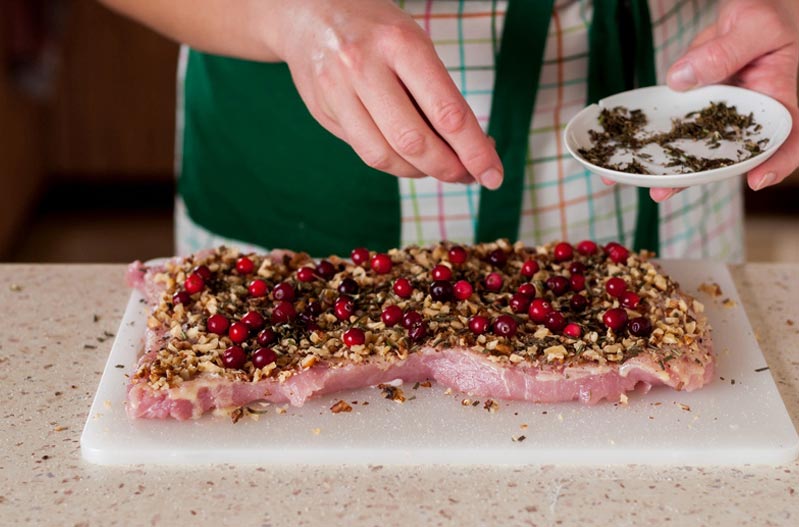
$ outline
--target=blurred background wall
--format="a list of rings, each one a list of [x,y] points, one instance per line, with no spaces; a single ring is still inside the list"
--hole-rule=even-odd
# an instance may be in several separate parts
[[[0,5],[0,153],[0,175],[4,186],[0,203],[0,254],[4,259],[44,261],[127,261],[135,255],[142,258],[172,253],[171,213],[173,194],[173,150],[177,45],[134,23],[113,14],[93,0],[1,0]]]
[[[148,30],[108,11],[93,0],[0,0],[0,259],[10,261],[122,262],[172,254],[173,163],[175,83],[178,46]],[[799,178],[795,174],[787,183],[771,190],[747,194],[747,247],[750,260],[799,260]]]

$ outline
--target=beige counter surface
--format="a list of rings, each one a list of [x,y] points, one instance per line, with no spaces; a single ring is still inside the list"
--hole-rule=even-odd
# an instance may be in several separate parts
[[[720,525],[799,525],[799,463],[778,467],[698,468],[600,467],[562,468],[550,466],[521,468],[395,468],[390,466],[301,468],[238,467],[226,466],[187,469],[138,466],[114,468],[89,465],[80,459],[79,437],[129,293],[123,282],[123,265],[70,266],[0,265],[0,405],[0,525],[260,525],[264,526],[339,525],[533,525]],[[799,423],[799,265],[750,264],[731,270],[749,316],[794,423]]]

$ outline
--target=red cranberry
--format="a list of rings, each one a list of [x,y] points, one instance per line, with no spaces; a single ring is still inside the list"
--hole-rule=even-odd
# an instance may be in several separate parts
[[[612,261],[617,264],[625,264],[629,256],[629,251],[624,247],[618,244],[616,244],[607,251]]]
[[[188,292],[184,291],[179,291],[174,294],[172,298],[172,302],[174,305],[181,304],[188,305],[191,301],[191,297]]]
[[[574,323],[570,323],[565,326],[562,332],[565,335],[571,338],[575,339],[579,339],[582,334],[582,328],[578,324]]]
[[[548,314],[544,323],[549,330],[554,333],[559,333],[566,327],[567,323],[566,319],[559,311],[553,311]]]
[[[554,258],[556,262],[560,262],[567,261],[573,258],[573,248],[568,242],[562,242],[557,244],[554,248],[553,253]]]
[[[212,273],[209,268],[205,265],[198,265],[191,271],[201,276],[204,281],[209,281],[212,277]]]
[[[526,312],[529,306],[531,300],[529,296],[519,293],[515,293],[511,298],[509,302],[509,306],[514,313],[522,313]]]
[[[233,345],[228,348],[223,352],[222,359],[222,363],[226,368],[235,369],[241,369],[246,362],[246,355],[244,351],[241,347]]]
[[[262,368],[276,361],[277,356],[275,352],[270,348],[263,347],[253,352],[251,359],[255,368]]]
[[[577,250],[581,255],[589,256],[594,254],[598,251],[598,247],[596,243],[590,240],[585,240],[580,242],[577,246]]]
[[[556,275],[551,277],[547,279],[546,284],[547,288],[556,296],[560,296],[569,290],[570,286],[570,280],[563,276]]]
[[[572,275],[577,274],[585,274],[586,267],[583,263],[576,261],[572,261],[568,267],[569,271]]]
[[[208,319],[206,325],[208,331],[219,335],[223,335],[227,330],[229,326],[229,321],[224,315],[217,313],[218,314],[211,315]]]
[[[402,321],[402,325],[405,329],[409,329],[423,322],[423,318],[421,314],[415,311],[407,311],[403,316]]]
[[[264,328],[257,336],[257,342],[260,346],[264,347],[268,346],[276,341],[277,337],[274,331],[269,328]]]
[[[251,282],[248,287],[249,294],[253,297],[263,297],[267,295],[268,289],[266,282],[260,279],[256,279]]]
[[[498,248],[491,252],[488,257],[488,262],[497,267],[503,267],[506,263],[508,258],[508,254],[503,250]]]
[[[401,298],[409,298],[413,291],[413,287],[410,282],[410,281],[404,278],[399,278],[394,282],[393,287],[395,294]]]
[[[621,299],[621,305],[626,308],[633,310],[637,308],[640,302],[640,297],[635,293],[631,291],[627,291],[622,294]]]
[[[572,291],[581,291],[585,289],[585,285],[586,279],[584,275],[580,274],[573,274],[570,278],[570,287]]]
[[[528,315],[533,322],[540,323],[544,323],[548,314],[553,311],[551,304],[547,301],[541,298],[537,298],[532,300],[528,310]]]
[[[588,299],[582,295],[576,294],[571,297],[570,302],[570,307],[572,311],[577,312],[581,312],[585,310],[588,306]]]
[[[239,274],[246,275],[252,273],[254,270],[254,263],[249,257],[244,256],[239,258],[236,262],[236,270]]]
[[[493,324],[493,330],[495,334],[506,337],[511,337],[515,335],[517,330],[517,324],[514,318],[509,315],[500,315],[495,320]]]
[[[637,317],[630,320],[629,325],[629,330],[632,335],[639,337],[646,337],[650,335],[653,329],[651,321],[646,317]]]
[[[381,314],[381,319],[387,327],[392,327],[398,323],[399,323],[403,316],[403,310],[398,306],[394,305],[390,305],[383,310]]]
[[[519,286],[517,293],[525,296],[531,299],[535,297],[536,293],[536,290],[534,285],[530,283],[524,283]]]
[[[298,314],[298,319],[301,323],[305,325],[307,330],[311,324],[315,324],[315,316],[312,312],[310,308],[307,306],[302,312]]]
[[[456,282],[453,289],[455,298],[459,300],[465,300],[471,297],[473,293],[473,287],[468,281],[464,280],[460,280]]]
[[[434,266],[431,272],[431,276],[434,281],[438,281],[442,280],[447,281],[452,279],[452,272],[450,268],[444,265],[441,264]]]
[[[627,289],[626,282],[622,278],[616,277],[612,277],[606,282],[605,287],[606,290],[609,295],[616,298],[620,298],[624,293]]]
[[[253,311],[249,311],[241,318],[241,322],[245,324],[250,328],[255,331],[259,330],[263,326],[265,321],[261,315],[257,312]]]
[[[606,253],[609,253],[610,251],[619,247],[623,247],[622,245],[617,242],[609,242],[603,248]]]
[[[467,251],[461,246],[454,246],[448,250],[448,258],[450,262],[454,265],[458,265],[463,264],[466,260],[468,256]]]
[[[414,342],[417,343],[421,342],[427,335],[427,325],[423,322],[410,328],[408,331],[409,338]]]
[[[191,273],[184,281],[184,288],[186,292],[190,294],[194,294],[200,292],[205,286],[205,282],[199,274],[195,273]]]
[[[285,301],[279,301],[272,311],[271,319],[274,324],[283,324],[289,322],[295,318],[297,314],[295,309],[292,303],[284,300]]]
[[[320,315],[324,311],[321,303],[317,301],[311,301],[306,308],[306,310],[310,315],[315,317]]]
[[[273,288],[272,295],[275,300],[283,300],[290,301],[295,298],[295,291],[291,284],[283,282],[278,284]]]
[[[503,280],[502,276],[498,273],[493,272],[488,274],[485,280],[485,288],[490,291],[497,292],[501,290],[503,285]]]
[[[371,268],[378,274],[386,274],[390,272],[392,268],[392,261],[389,255],[382,253],[377,253],[371,260]]]
[[[338,293],[345,295],[357,295],[359,291],[359,285],[354,279],[350,278],[343,279],[338,287]]]
[[[603,321],[606,326],[615,332],[621,331],[625,326],[627,322],[627,314],[625,309],[621,308],[614,308],[605,312],[603,316]]]
[[[453,287],[450,281],[439,280],[433,282],[430,288],[430,295],[434,301],[445,302],[451,299],[453,294]]]
[[[231,324],[227,334],[234,343],[240,343],[247,339],[249,335],[249,328],[244,322],[238,321]]]
[[[346,346],[351,347],[365,344],[365,335],[364,331],[359,328],[350,328],[343,334],[342,339],[343,342]]]
[[[316,274],[326,280],[330,280],[336,274],[336,270],[334,265],[330,262],[326,260],[321,260],[316,267]]]
[[[479,315],[474,315],[469,321],[469,328],[475,335],[479,335],[484,334],[488,330],[490,321],[487,317]]]
[[[537,261],[532,259],[525,261],[522,267],[520,272],[522,276],[529,278],[533,277],[540,269],[540,267]]]
[[[354,311],[354,304],[351,298],[345,297],[341,297],[334,303],[334,313],[336,317],[340,320],[348,320],[352,315]]]
[[[367,263],[368,263],[370,256],[369,250],[363,247],[359,247],[352,250],[350,255],[352,260],[355,265],[362,266]]]
[[[301,282],[305,282],[305,283],[314,281],[316,278],[316,274],[315,269],[306,266],[301,268],[297,271],[297,279]]]

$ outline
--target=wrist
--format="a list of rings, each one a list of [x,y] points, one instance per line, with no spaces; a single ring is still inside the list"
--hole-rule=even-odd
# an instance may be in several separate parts
[[[290,1],[282,0],[249,0],[247,12],[246,30],[255,46],[257,55],[262,62],[284,62],[283,35],[286,27],[285,12],[289,7]]]

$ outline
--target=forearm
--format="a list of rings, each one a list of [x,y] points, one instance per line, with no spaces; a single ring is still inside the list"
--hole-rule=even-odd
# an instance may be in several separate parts
[[[98,0],[110,8],[139,22],[172,39],[202,51],[221,55],[266,62],[276,62],[281,60],[275,50],[278,37],[275,30],[281,26],[277,19],[281,1],[277,0]]]

